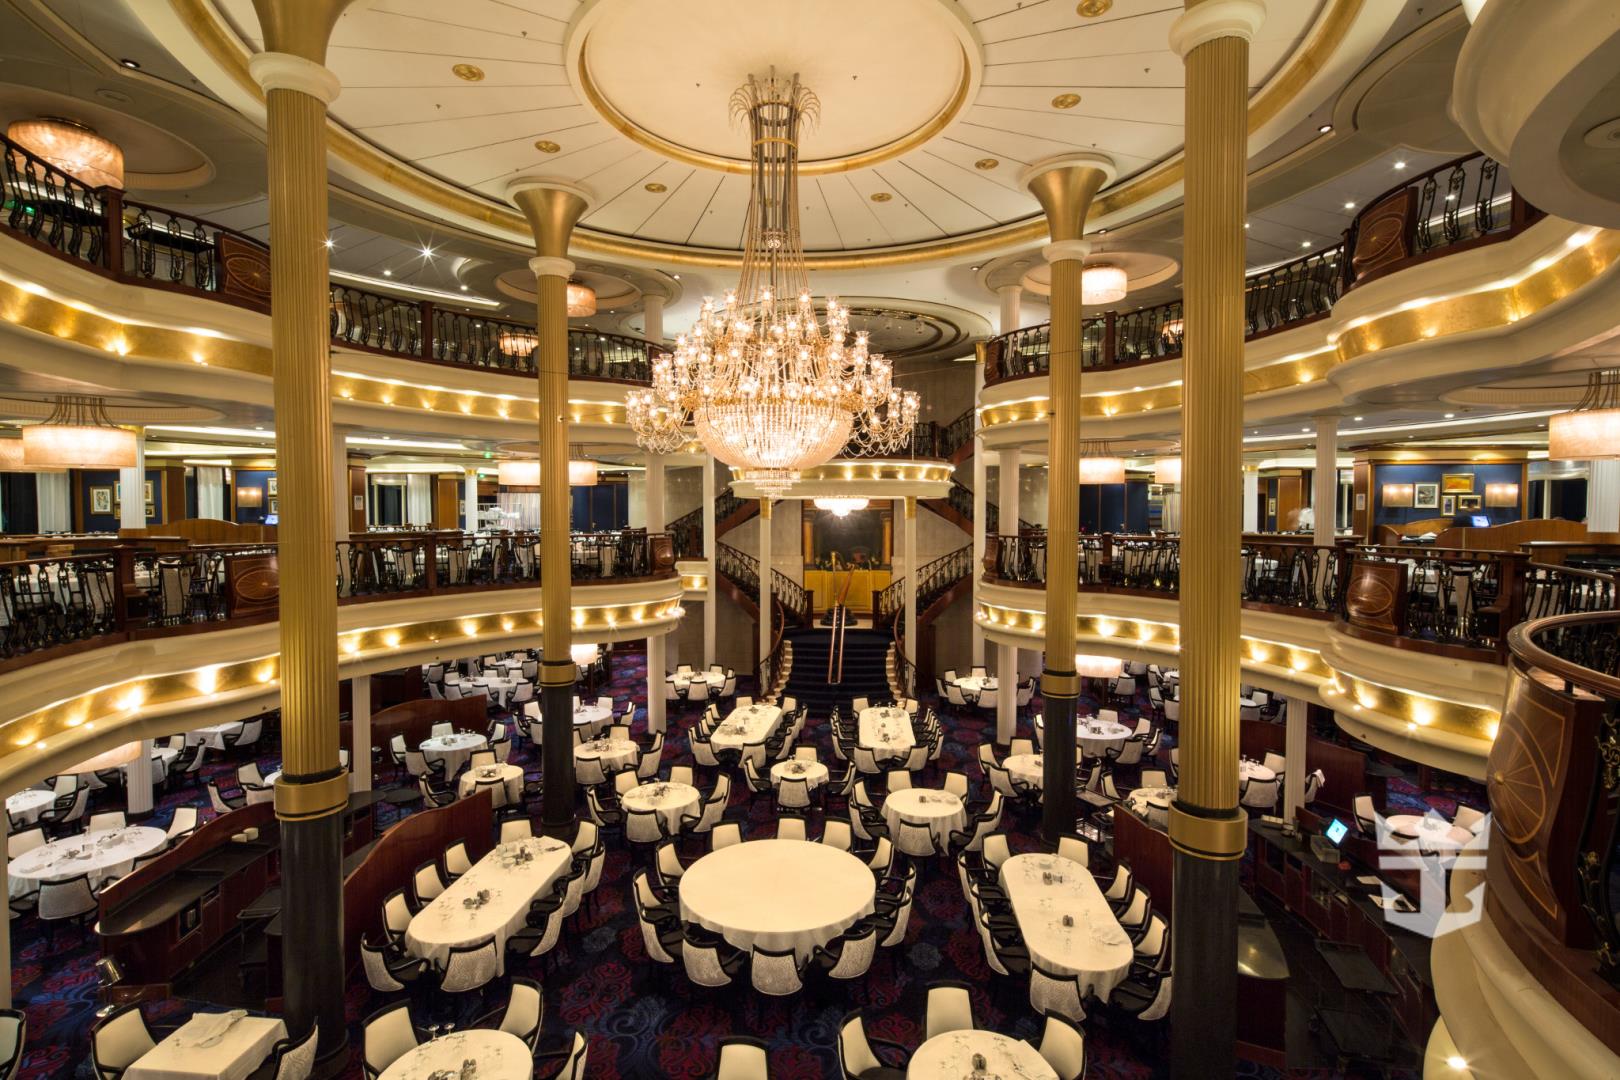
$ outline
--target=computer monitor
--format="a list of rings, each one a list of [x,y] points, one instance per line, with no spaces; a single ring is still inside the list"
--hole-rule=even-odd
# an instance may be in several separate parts
[[[1477,528],[1485,528],[1490,526],[1490,520],[1488,515],[1482,514],[1471,515],[1471,526]]]
[[[263,524],[269,526],[273,526],[278,524],[278,514],[267,514],[263,520]]]
[[[1349,827],[1341,820],[1334,817],[1329,823],[1324,831],[1324,835],[1334,846],[1339,846],[1349,831]]]

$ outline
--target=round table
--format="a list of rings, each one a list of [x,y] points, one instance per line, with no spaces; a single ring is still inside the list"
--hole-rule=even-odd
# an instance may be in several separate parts
[[[1427,815],[1404,814],[1388,816],[1384,819],[1391,832],[1398,837],[1417,840],[1421,845],[1433,848],[1460,849],[1473,839],[1474,834],[1467,829],[1452,824],[1437,816]]]
[[[488,676],[481,676],[467,681],[463,685],[481,686],[487,688],[491,696],[500,707],[504,708],[508,700],[516,688],[523,680],[519,679]]]
[[[705,698],[712,696],[711,692],[723,689],[726,681],[725,673],[704,672],[700,673],[677,674],[670,677],[677,691],[685,692],[689,700],[696,700],[691,697],[691,692],[694,685],[701,685],[705,687]]]
[[[601,738],[582,743],[574,748],[576,775],[582,762],[594,759],[600,760],[604,774],[609,774],[634,765],[639,760],[639,748],[634,742],[622,739]]]
[[[534,1074],[534,1056],[527,1044],[515,1035],[498,1030],[470,1028],[442,1036],[420,1044],[403,1054],[381,1073],[380,1080],[426,1080],[436,1074],[460,1075],[464,1062],[475,1061],[478,1080],[528,1080]]]
[[[952,832],[963,830],[967,822],[966,808],[961,798],[953,793],[934,788],[909,788],[889,793],[885,798],[882,809],[892,837],[900,837],[900,822],[902,818],[927,825],[938,849],[947,849]],[[913,850],[921,846],[913,842],[909,847],[897,838],[894,844],[907,855],[922,856],[935,854],[934,850]]]
[[[973,1076],[973,1056],[982,1054],[986,1065],[985,1076],[998,1076],[1003,1080],[1057,1080],[1057,1073],[1033,1046],[1026,1042],[993,1032],[981,1030],[959,1030],[938,1035],[924,1042],[912,1055],[906,1073],[908,1080],[966,1080]]]
[[[667,832],[674,834],[681,830],[683,817],[689,814],[696,816],[702,797],[700,790],[689,784],[670,781],[655,781],[641,784],[619,796],[621,806],[641,812],[656,811]]]
[[[19,824],[34,824],[38,819],[40,814],[54,803],[55,793],[51,790],[33,788],[17,792],[7,797],[5,804],[9,816]]]
[[[1044,757],[1038,753],[1033,754],[1022,753],[1009,755],[1001,762],[1009,775],[1021,782],[1036,789],[1041,789],[1044,781]]]
[[[186,738],[188,744],[202,743],[213,749],[220,750],[224,749],[223,735],[234,734],[241,732],[243,725],[241,721],[223,723],[193,730],[187,733]]]
[[[127,874],[135,860],[162,848],[167,840],[163,830],[143,825],[118,829],[99,830],[64,838],[30,850],[9,864],[9,877],[45,882],[60,881],[87,874],[92,884]]]
[[[590,733],[594,734],[610,723],[613,717],[613,709],[595,704],[576,703],[572,715],[573,725],[577,728],[583,727]]]
[[[520,800],[513,797],[513,784],[517,785],[520,791],[524,773],[520,766],[504,763],[498,763],[469,769],[462,774],[458,781],[458,798],[467,798],[483,785],[489,785],[492,793],[492,806],[497,808]]]
[[[731,845],[697,859],[682,875],[678,886],[681,918],[720,934],[739,949],[795,950],[802,960],[874,911],[876,880],[870,868],[857,857],[824,843],[787,839],[763,839]]]
[[[967,696],[975,697],[985,690],[998,690],[998,678],[991,676],[964,676],[955,680],[955,685]]]
[[[1239,772],[1240,779],[1252,781],[1267,782],[1276,780],[1276,771],[1259,762],[1247,760],[1240,761]]]
[[[1127,794],[1126,801],[1130,809],[1153,824],[1163,827],[1167,827],[1169,809],[1177,794],[1174,786],[1136,788]]]
[[[784,778],[805,781],[809,791],[827,782],[830,774],[827,766],[819,762],[800,759],[789,759],[773,764],[770,770],[770,779],[773,786],[779,786]]]
[[[471,732],[454,732],[448,735],[433,736],[422,741],[419,748],[428,760],[439,759],[443,761],[445,776],[455,776],[466,762],[473,751],[487,748],[486,736]]]
[[[1076,742],[1084,756],[1096,758],[1104,756],[1105,751],[1110,749],[1118,750],[1133,733],[1133,729],[1117,722],[1091,718],[1076,721]]]

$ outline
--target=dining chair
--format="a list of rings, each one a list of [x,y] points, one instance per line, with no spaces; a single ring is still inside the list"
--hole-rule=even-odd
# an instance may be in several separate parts
[[[46,932],[47,950],[54,948],[55,929],[63,922],[73,922],[83,925],[92,920],[98,911],[99,903],[96,891],[91,885],[87,873],[64,879],[40,882],[36,903],[36,915]]]
[[[18,1073],[27,1032],[26,1015],[22,1010],[6,1008],[0,1010],[0,1080],[11,1080]]]
[[[393,942],[401,945],[413,914],[410,908],[405,889],[401,887],[396,889],[385,897],[382,906],[382,918],[384,931]]]
[[[776,834],[776,839],[787,839],[804,841],[808,839],[805,819],[789,815],[785,815],[778,818]]]
[[[780,951],[766,949],[756,945],[752,949],[750,955],[750,983],[757,992],[770,996],[789,996],[803,989],[803,971],[795,951],[791,948]]]
[[[419,865],[413,873],[412,888],[419,908],[426,905],[443,893],[446,886],[440,874],[437,860],[431,859]]]
[[[770,1074],[767,1044],[758,1039],[741,1036],[733,1036],[722,1041],[719,1046],[719,1057],[713,1080],[769,1080]]]
[[[97,1022],[91,1036],[93,1065],[100,1080],[116,1080],[123,1075],[126,1069],[156,1045],[156,1040],[146,1022],[138,1001],[117,1007]]]
[[[1062,1016],[1050,1012],[1045,1015],[1045,1022],[1040,1041],[1035,1047],[1060,1080],[1080,1080],[1086,1072],[1085,1044],[1084,1033]]]
[[[436,991],[449,994],[465,993],[480,990],[491,982],[498,972],[500,954],[496,940],[493,935],[470,944],[452,946],[439,976]]]
[[[409,989],[415,981],[425,973],[429,965],[426,960],[410,956],[390,941],[376,939],[368,934],[361,938],[360,949],[364,973],[371,989],[378,994],[390,994]]]
[[[963,982],[938,982],[929,986],[926,996],[925,1017],[925,1040],[953,1031],[964,1030],[973,1030],[976,1026],[973,1019],[969,987]]]
[[[444,850],[443,863],[447,878],[451,883],[472,869],[472,862],[465,841],[457,840]]]
[[[367,1080],[377,1080],[386,1069],[402,1056],[420,1044],[423,1033],[412,1024],[408,1010],[409,1002],[403,1000],[384,1007],[366,1018],[363,1024],[363,1067]]]
[[[909,1055],[905,1048],[895,1042],[869,1036],[866,1030],[862,1011],[858,1009],[846,1014],[840,1024],[838,1038],[838,1050],[843,1080],[905,1080],[907,1074],[903,1065]],[[891,1052],[902,1064],[898,1066],[888,1064],[877,1054],[876,1047]]]
[[[721,822],[713,827],[711,834],[711,851],[717,851],[725,847],[743,842],[740,825],[735,822]]]
[[[858,979],[866,975],[876,954],[880,927],[875,921],[865,920],[826,946],[816,950],[811,959],[811,966],[826,977],[838,980]]]
[[[543,994],[540,984],[533,979],[522,976],[511,976],[510,981],[510,992],[506,1006],[502,1010],[499,1023],[494,1025],[495,1029],[516,1036],[530,1047],[531,1053],[538,1049],[543,1015]]]
[[[250,1076],[250,1080],[306,1080],[311,1075],[315,1063],[319,1034],[318,1024],[312,1024],[309,1032],[297,1040],[289,1036],[276,1041],[263,1065]]]
[[[1054,1013],[1073,1023],[1082,1023],[1086,1016],[1083,1004],[1083,993],[1078,976],[1061,975],[1042,967],[1039,960],[1031,959],[1029,999],[1032,1008],[1042,1015]]]
[[[86,832],[111,831],[125,828],[127,824],[125,811],[107,811],[90,815],[86,827]]]

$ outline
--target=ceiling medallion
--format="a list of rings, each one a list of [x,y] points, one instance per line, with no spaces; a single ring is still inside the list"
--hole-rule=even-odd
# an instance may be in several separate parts
[[[644,189],[650,193],[659,194],[667,191],[667,186],[659,182],[650,182],[644,185]]]
[[[640,446],[654,453],[673,453],[687,443],[686,425],[691,422],[703,447],[767,496],[781,495],[797,481],[802,470],[825,463],[848,445],[878,453],[890,453],[909,440],[919,409],[919,395],[892,386],[892,365],[879,354],[869,353],[867,333],[856,333],[848,345],[850,311],[828,297],[823,322],[809,287],[799,220],[798,157],[801,122],[816,118],[820,102],[797,78],[778,78],[774,71],[762,80],[752,77],[731,96],[732,113],[749,124],[751,162],[750,189],[740,281],[719,305],[707,296],[690,331],[677,339],[675,352],[654,362],[652,388],[627,394],[627,414]]]
[[[482,81],[485,77],[485,72],[476,65],[461,63],[453,66],[452,71],[455,76],[463,81],[474,82]]]
[[[1081,0],[1076,9],[1078,14],[1083,17],[1092,18],[1099,16],[1108,12],[1113,5],[1113,0]]]
[[[1052,107],[1059,109],[1069,109],[1074,107],[1080,103],[1081,99],[1080,95],[1073,93],[1065,93],[1054,97],[1051,102]]]
[[[559,152],[561,146],[557,143],[549,140],[539,140],[534,145],[536,149],[543,153],[552,154]]]
[[[979,159],[975,164],[975,168],[984,171],[992,170],[998,167],[999,163],[998,159],[991,157]]]
[[[891,193],[887,192],[876,192],[870,196],[870,201],[881,203],[890,201],[893,197]]]

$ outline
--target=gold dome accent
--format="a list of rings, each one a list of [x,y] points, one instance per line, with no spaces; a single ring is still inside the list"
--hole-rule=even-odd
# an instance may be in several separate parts
[[[1113,0],[1081,0],[1076,9],[1078,14],[1083,17],[1092,18],[1107,13],[1113,5]]]
[[[644,185],[644,189],[649,192],[657,194],[666,192],[668,187],[664,184],[659,182],[650,182]]]
[[[561,146],[557,143],[549,140],[539,140],[534,144],[536,149],[543,153],[552,154],[559,152]]]
[[[880,203],[890,201],[893,197],[891,193],[887,192],[876,192],[869,197],[871,201]]]
[[[473,82],[482,81],[485,77],[485,72],[479,66],[463,63],[452,66],[452,72],[456,77],[464,81]]]
[[[1081,100],[1080,95],[1073,93],[1064,93],[1053,98],[1051,103],[1052,107],[1059,109],[1067,109],[1072,108],[1079,104]]]
[[[999,166],[999,160],[992,157],[986,157],[975,162],[975,168],[981,170],[986,171],[994,169]]]

